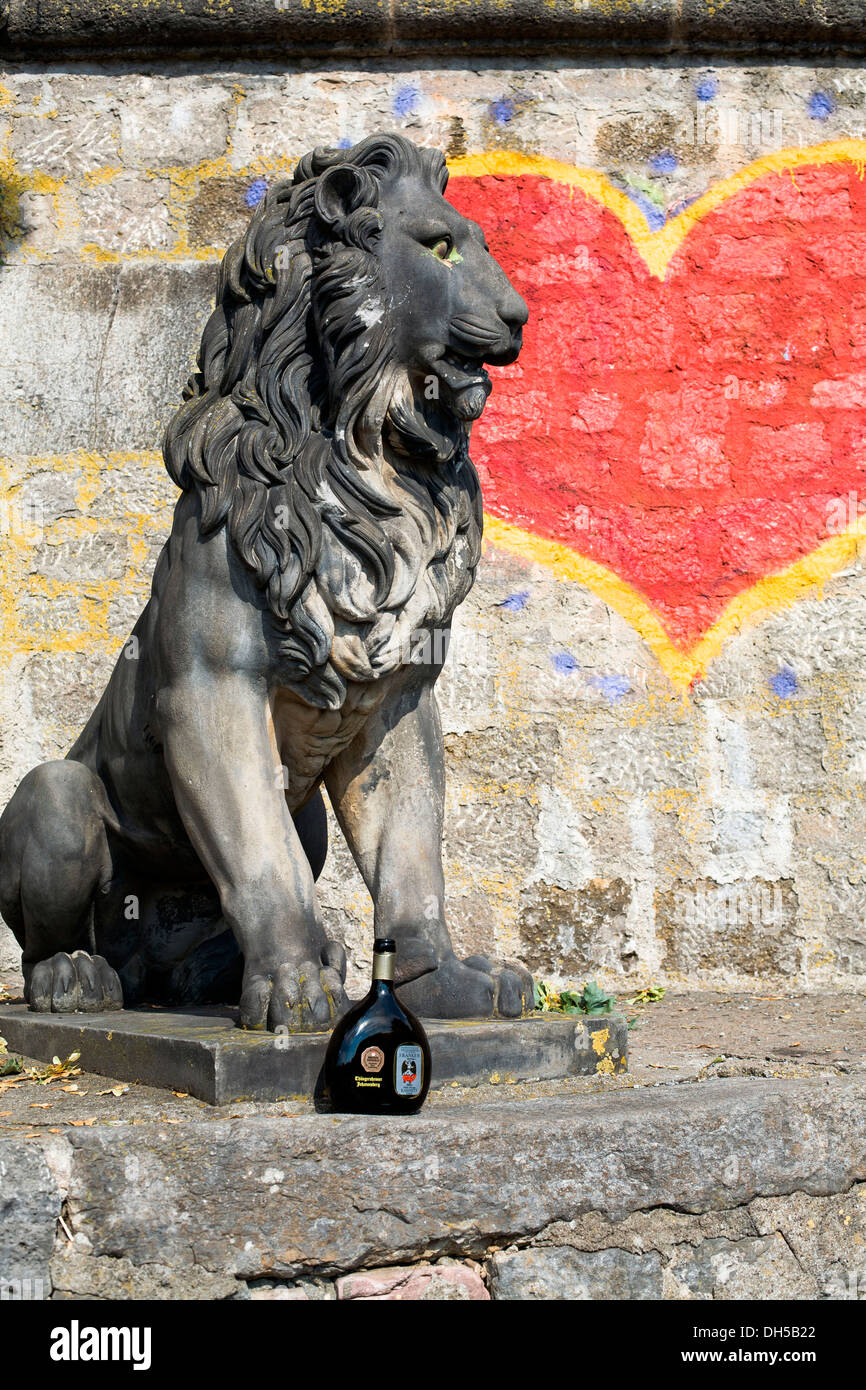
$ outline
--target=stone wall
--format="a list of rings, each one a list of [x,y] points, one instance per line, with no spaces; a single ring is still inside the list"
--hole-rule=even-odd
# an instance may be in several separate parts
[[[668,978],[856,983],[866,978],[864,763],[866,615],[860,536],[866,481],[866,107],[858,58],[806,55],[783,64],[717,53],[604,56],[439,53],[432,41],[426,56],[233,55],[111,57],[59,61],[53,49],[9,56],[0,89],[3,263],[0,278],[2,684],[0,688],[0,804],[34,761],[63,755],[92,707],[143,601],[176,495],[159,459],[161,432],[178,403],[213,293],[217,261],[266,188],[311,147],[391,128],[448,151],[454,201],[476,214],[533,311],[522,361],[503,372],[473,441],[488,504],[486,552],[478,585],[460,614],[441,694],[448,749],[447,876],[452,927],[459,948],[519,956],[543,978],[630,983]],[[327,916],[361,972],[369,959],[371,909],[337,832],[321,891]],[[11,6],[20,28],[38,7]],[[16,958],[6,935],[0,959]]]

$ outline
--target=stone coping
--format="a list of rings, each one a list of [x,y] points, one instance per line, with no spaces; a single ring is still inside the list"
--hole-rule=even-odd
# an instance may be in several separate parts
[[[689,1215],[736,1211],[757,1199],[800,1193],[815,1199],[845,1193],[866,1177],[866,1085],[848,1078],[816,1077],[804,1079],[730,1079],[625,1090],[609,1095],[548,1097],[475,1106],[441,1106],[407,1119],[314,1115],[244,1116],[174,1125],[156,1121],[0,1140],[5,1207],[0,1253],[8,1277],[48,1280],[48,1264],[56,1247],[96,1262],[121,1256],[137,1269],[157,1264],[179,1281],[196,1269],[233,1281],[330,1277],[356,1270],[447,1257],[478,1259],[511,1244],[525,1244],[544,1234],[558,1244],[570,1224],[590,1216],[610,1224],[657,1209]]]
[[[53,59],[75,56],[171,55],[173,59],[192,54],[224,55],[234,63],[243,54],[276,60],[295,55],[377,55],[509,52],[515,57],[542,52],[625,55],[710,52],[781,56],[788,54],[866,51],[866,29],[859,0],[726,0],[531,0],[390,0],[339,0],[325,5],[301,0],[182,0],[6,0],[0,6],[0,54],[10,59],[37,54]]]

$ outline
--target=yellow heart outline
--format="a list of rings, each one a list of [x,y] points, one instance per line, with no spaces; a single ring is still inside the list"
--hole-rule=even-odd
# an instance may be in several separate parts
[[[641,592],[608,567],[587,558],[565,544],[544,539],[485,512],[485,540],[532,562],[539,562],[551,569],[559,579],[581,583],[631,624],[655,654],[662,669],[675,688],[685,695],[733,634],[791,605],[840,573],[860,552],[866,532],[866,516],[859,519],[783,570],[764,577],[732,599],[715,621],[693,645],[683,649],[670,638],[654,607]],[[663,281],[672,259],[694,226],[714,209],[768,173],[791,173],[802,167],[845,162],[856,164],[861,179],[866,169],[866,140],[845,139],[808,147],[790,147],[758,159],[713,186],[657,232],[650,229],[638,207],[601,172],[552,159],[506,151],[460,157],[448,162],[451,175],[467,177],[537,175],[578,188],[616,216],[652,276]]]

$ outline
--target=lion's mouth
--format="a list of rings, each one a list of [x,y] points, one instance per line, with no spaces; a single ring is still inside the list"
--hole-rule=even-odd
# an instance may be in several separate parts
[[[436,376],[447,388],[450,397],[449,404],[454,413],[464,420],[473,420],[480,416],[492,388],[489,376],[480,359],[464,356],[449,348],[433,364]]]

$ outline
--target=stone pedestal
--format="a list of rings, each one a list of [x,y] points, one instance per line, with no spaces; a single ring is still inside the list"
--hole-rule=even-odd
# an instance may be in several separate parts
[[[0,1005],[0,1032],[11,1051],[45,1061],[79,1050],[82,1070],[185,1092],[216,1105],[246,1100],[270,1101],[316,1095],[329,1033],[284,1035],[240,1031],[235,1025],[235,1010],[218,1008],[189,1011],[150,1009],[98,1014],[33,1014],[23,1005]],[[517,1020],[424,1021],[432,1052],[432,1086],[475,1085],[493,1080],[504,1082],[623,1072],[627,1067],[627,1026],[622,1016],[571,1017],[540,1014]]]

